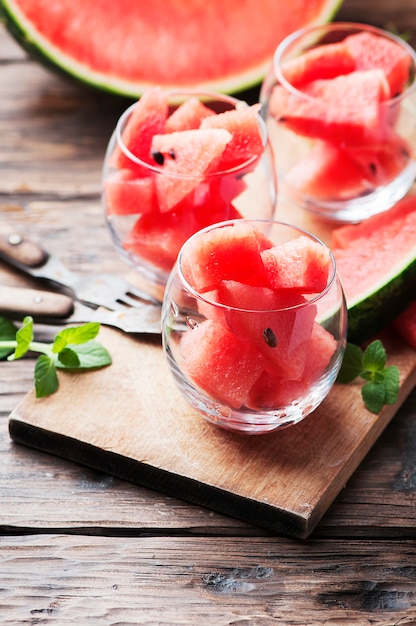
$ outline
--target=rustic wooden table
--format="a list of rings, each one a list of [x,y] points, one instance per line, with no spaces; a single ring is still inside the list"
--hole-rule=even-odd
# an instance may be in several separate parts
[[[374,625],[416,624],[416,389],[409,397],[307,541],[291,539],[96,472],[12,442],[8,432],[8,415],[32,386],[34,360],[29,358],[0,365],[0,624],[58,624],[237,625],[270,626],[277,623],[295,625],[350,624]],[[84,271],[101,269],[124,274],[125,268],[113,249],[100,208],[100,170],[106,144],[114,123],[125,105],[105,95],[87,92],[52,74],[28,59],[0,26],[0,219],[42,240],[50,251],[58,254],[70,268]],[[338,16],[396,27],[399,32],[410,31],[416,41],[416,13],[414,0],[404,2],[347,0]]]

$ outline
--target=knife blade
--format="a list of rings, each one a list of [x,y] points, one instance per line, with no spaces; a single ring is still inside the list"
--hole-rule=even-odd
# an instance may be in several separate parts
[[[4,224],[0,224],[0,258],[8,264],[29,276],[57,285],[71,295],[73,299],[94,307],[103,306],[108,309],[119,310],[143,303],[160,308],[161,301],[149,293],[128,282],[122,277],[107,273],[82,273],[71,270],[58,258],[50,254],[36,242],[21,235],[16,231],[9,230]]]

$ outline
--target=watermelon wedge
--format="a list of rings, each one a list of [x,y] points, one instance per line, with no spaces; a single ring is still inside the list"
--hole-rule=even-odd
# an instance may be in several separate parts
[[[416,196],[412,195],[399,202],[390,210],[370,218],[361,224],[342,226],[332,232],[332,249],[345,291],[348,309],[348,337],[351,342],[359,344],[370,338],[389,324],[409,306],[415,295],[416,273]]]
[[[0,4],[6,24],[21,45],[47,65],[94,87],[126,96],[137,97],[151,86],[158,85],[172,89],[192,87],[210,91],[236,92],[260,82],[269,68],[271,58],[278,43],[291,32],[303,26],[323,23],[331,19],[340,4],[340,0],[304,0],[276,5],[276,0],[235,0],[202,2],[198,0],[180,0],[173,2],[158,0],[149,0],[145,2],[93,0],[62,0],[55,2],[48,0],[1,0]]]

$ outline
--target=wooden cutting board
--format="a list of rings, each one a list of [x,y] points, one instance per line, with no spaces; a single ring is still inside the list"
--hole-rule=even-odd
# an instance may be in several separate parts
[[[281,533],[303,538],[308,536],[416,383],[416,351],[408,349],[395,338],[388,345],[391,362],[399,366],[402,379],[400,396],[395,406],[387,407],[376,417],[363,408],[359,385],[335,386],[320,408],[302,423],[277,433],[257,436],[231,434],[205,422],[184,401],[176,388],[158,342],[140,341],[104,327],[99,337],[112,353],[113,364],[106,369],[78,374],[61,373],[58,394],[38,400],[31,391],[10,415],[10,435],[15,441],[77,462],[115,476],[265,527]]]

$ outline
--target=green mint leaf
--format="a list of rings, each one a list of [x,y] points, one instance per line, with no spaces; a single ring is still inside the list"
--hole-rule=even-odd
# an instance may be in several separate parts
[[[111,356],[106,348],[97,342],[93,341],[88,341],[90,342],[75,346],[71,346],[71,348],[77,355],[79,359],[79,364],[76,369],[88,369],[102,367],[110,365],[112,362]],[[57,367],[65,367],[69,368],[72,366],[69,366],[64,363],[57,363]]]
[[[67,347],[60,351],[57,358],[59,362],[65,367],[74,369],[80,367],[80,360],[78,355],[76,351]],[[58,366],[59,368],[59,363]]]
[[[97,322],[90,322],[79,326],[66,328],[57,334],[55,338],[52,350],[56,353],[61,352],[68,344],[82,344],[93,340],[98,335],[100,328],[100,324]]]
[[[29,316],[24,318],[22,327],[17,331],[16,336],[17,345],[13,354],[8,357],[8,360],[15,360],[20,358],[24,356],[27,352],[33,339],[33,318]]]
[[[362,363],[363,354],[361,348],[351,343],[347,343],[341,367],[337,378],[337,382],[344,384],[351,382],[361,374],[363,368]]]
[[[381,341],[379,340],[375,340],[367,346],[363,354],[363,369],[368,371],[379,372],[385,368],[387,356],[386,355],[386,351]]]
[[[384,371],[385,383],[385,404],[390,405],[395,403],[398,397],[399,392],[400,388],[400,376],[399,369],[395,366],[388,366]]]
[[[8,319],[4,317],[0,317],[0,341],[10,341],[15,340],[16,335],[18,328]],[[14,352],[14,348],[0,348],[0,360],[4,359]]]
[[[380,371],[377,371],[365,370],[361,372],[361,377],[365,380],[373,382],[380,383],[384,382],[385,376],[384,372],[386,371],[384,369]]]
[[[363,385],[362,390],[362,397],[365,405],[368,410],[374,414],[378,414],[382,408],[385,403],[386,391],[385,384],[378,382],[368,382]]]
[[[38,398],[49,396],[55,392],[58,388],[59,384],[57,376],[55,364],[52,358],[42,353],[38,358],[35,365],[34,377],[36,396]]]

